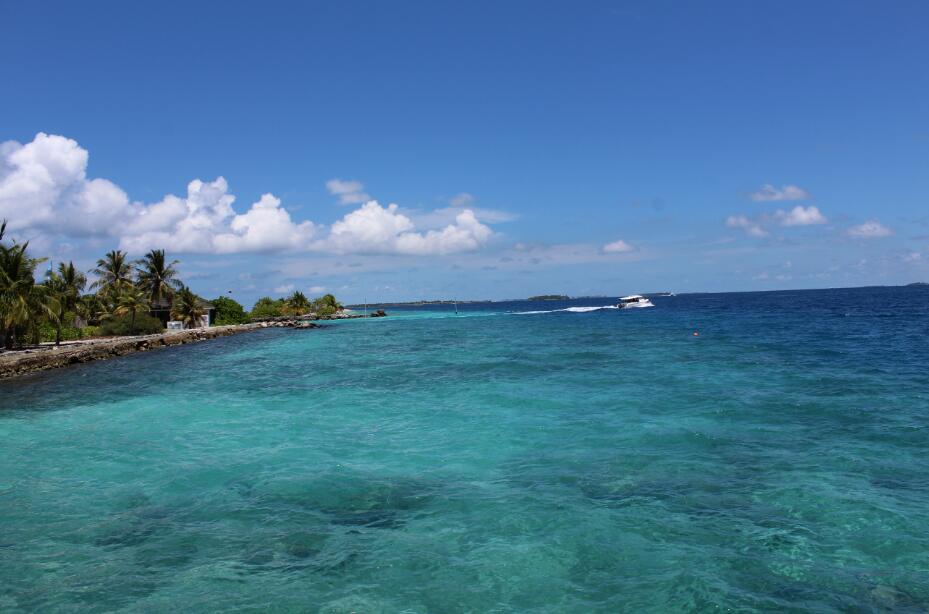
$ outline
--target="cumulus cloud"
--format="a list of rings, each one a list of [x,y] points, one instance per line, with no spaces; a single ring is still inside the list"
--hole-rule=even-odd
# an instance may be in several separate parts
[[[751,236],[760,237],[768,236],[769,233],[763,228],[759,222],[750,219],[744,215],[735,215],[727,217],[726,221],[726,227],[741,229]]]
[[[849,236],[855,238],[863,239],[880,238],[892,235],[893,231],[876,220],[870,220],[862,224],[850,228],[845,232]]]
[[[811,196],[807,191],[795,185],[784,185],[779,189],[770,184],[765,184],[757,191],[749,194],[750,199],[757,202],[788,201],[805,200],[810,198]]]
[[[368,194],[364,192],[364,187],[361,182],[355,181],[342,180],[338,178],[334,178],[326,182],[326,187],[331,194],[339,197],[340,204],[347,205],[364,203],[372,199]]]
[[[0,219],[8,219],[11,229],[33,228],[53,232],[65,231],[74,236],[100,235],[107,234],[107,229],[132,214],[132,207],[126,194],[116,185],[104,179],[87,180],[86,175],[88,153],[73,140],[61,136],[38,133],[32,142],[24,145],[11,141],[0,144]]]
[[[779,210],[775,213],[775,217],[782,226],[801,226],[823,224],[829,221],[822,214],[817,207],[813,206],[805,207],[797,206],[789,211]]]
[[[415,226],[410,218],[400,213],[396,204],[390,204],[385,208],[376,201],[369,201],[358,209],[348,214],[332,225],[329,236],[318,244],[320,248],[341,253],[365,253],[442,254],[473,250],[487,242],[493,234],[491,229],[479,221],[472,210],[464,209],[458,214],[453,222],[438,230],[430,230],[424,233],[414,231]]]
[[[222,253],[231,253],[249,251],[295,250],[307,244],[316,231],[315,225],[310,220],[297,224],[292,221],[289,214],[281,205],[281,200],[266,192],[245,214],[234,216],[230,224],[230,232],[217,235],[214,239],[216,251]]]
[[[623,240],[618,240],[602,246],[603,252],[608,253],[626,253],[634,251],[634,247]]]
[[[825,224],[827,219],[816,206],[805,207],[797,206],[790,210],[779,209],[770,215],[766,214],[752,218],[744,215],[730,215],[725,222],[727,227],[740,229],[750,236],[759,237],[765,237],[770,234],[766,227],[774,224],[786,227]]]
[[[211,181],[194,180],[188,184],[186,196],[168,195],[153,204],[131,202],[125,191],[106,179],[87,179],[88,153],[73,140],[40,132],[33,141],[24,145],[13,141],[0,143],[0,219],[8,218],[10,230],[33,229],[43,238],[54,236],[117,238],[120,248],[137,254],[152,248],[167,248],[176,252],[220,254],[273,251],[335,251],[339,253],[392,253],[416,255],[445,254],[478,249],[492,237],[493,231],[478,219],[479,213],[467,208],[454,208],[454,216],[441,226],[419,228],[410,218],[400,213],[395,203],[384,207],[367,197],[360,182],[332,179],[326,185],[345,204],[366,203],[327,228],[310,221],[295,221],[274,194],[266,193],[244,213],[237,213],[233,207],[235,200],[223,176]]]

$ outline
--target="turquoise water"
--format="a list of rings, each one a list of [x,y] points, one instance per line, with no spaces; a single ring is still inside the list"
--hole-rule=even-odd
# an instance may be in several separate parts
[[[656,298],[654,310],[507,314],[604,303],[597,299],[569,303],[468,305],[457,318],[446,306],[426,311],[391,310],[387,319],[343,322],[313,331],[268,330],[0,383],[0,611],[79,611],[570,612],[766,611],[925,612],[929,607],[929,290],[897,288]]]

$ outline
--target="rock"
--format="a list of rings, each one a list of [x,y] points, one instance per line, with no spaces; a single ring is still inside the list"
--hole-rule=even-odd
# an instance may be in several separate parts
[[[0,379],[38,371],[62,367],[68,365],[107,359],[133,353],[152,349],[202,341],[259,329],[264,326],[253,324],[248,324],[179,331],[168,331],[154,335],[108,338],[67,345],[56,348],[50,346],[34,351],[17,351],[0,353]]]

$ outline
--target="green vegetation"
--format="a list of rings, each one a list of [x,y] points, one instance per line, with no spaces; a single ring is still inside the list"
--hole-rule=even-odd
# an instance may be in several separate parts
[[[241,304],[230,298],[226,297],[219,297],[211,301],[215,309],[215,320],[214,324],[219,326],[224,325],[230,325],[247,323],[250,317]]]
[[[526,300],[535,301],[542,301],[565,300],[569,300],[569,297],[566,295],[557,295],[551,294],[549,295],[539,295],[530,297]]]
[[[134,286],[128,286],[117,294],[115,307],[111,313],[115,316],[129,316],[130,325],[129,330],[132,335],[136,329],[136,320],[139,313],[147,313],[150,307],[150,302],[144,289]]]
[[[343,308],[332,294],[328,294],[313,300],[308,299],[302,292],[297,291],[286,299],[275,299],[268,297],[263,297],[257,300],[249,315],[250,319],[261,319],[288,316],[314,314],[321,317],[334,314]]]
[[[20,243],[8,237],[7,224],[5,220],[0,225],[0,339],[5,350],[26,344],[53,341],[57,343],[100,335],[150,334],[163,330],[163,323],[149,312],[154,309],[171,309],[171,314],[189,326],[198,326],[206,309],[204,302],[180,282],[176,266],[179,262],[168,260],[163,250],[153,250],[137,261],[131,261],[126,252],[115,250],[106,253],[90,272],[94,279],[89,288],[92,292],[84,294],[88,279],[72,262],[60,263],[55,271],[49,270],[41,282],[36,282],[36,271],[45,258],[33,258],[28,251],[28,242]],[[248,316],[236,302],[227,298],[223,306],[228,321],[244,322]]]
[[[258,299],[249,314],[250,319],[257,319],[275,317],[283,316],[287,305],[283,299],[273,299],[269,297],[263,297]]]
[[[175,266],[179,262],[175,260],[167,262],[164,250],[152,250],[138,262],[138,277],[137,286],[145,291],[152,305],[158,305],[171,298],[175,292],[182,287]]]
[[[164,328],[160,320],[146,313],[137,313],[134,318],[128,314],[111,317],[104,321],[99,328],[97,333],[101,336],[113,336],[154,334],[162,332]]]
[[[56,345],[60,345],[62,338],[62,331],[66,321],[74,321],[74,313],[77,309],[81,301],[81,294],[86,284],[86,276],[75,268],[72,262],[66,264],[60,262],[58,272],[50,274],[47,284],[57,303],[57,311],[55,315],[54,322],[56,332],[54,338]],[[66,315],[69,311],[72,315],[71,319],[66,320]]]
[[[338,303],[333,294],[326,294],[314,301],[314,308],[318,316],[326,316],[331,315],[342,309],[342,305]]]
[[[30,343],[67,341],[101,336],[157,333],[163,330],[162,320],[169,309],[171,318],[181,321],[188,328],[200,325],[208,307],[202,299],[180,281],[177,269],[178,260],[168,260],[164,250],[151,250],[138,261],[132,261],[126,252],[117,249],[107,252],[90,272],[93,282],[88,287],[88,276],[76,268],[73,262],[60,263],[55,271],[50,268],[41,282],[36,282],[36,270],[47,259],[30,257],[27,243],[20,243],[7,237],[7,224],[4,220],[0,225],[0,340],[6,350]],[[302,292],[297,291],[285,299],[259,298],[250,314],[236,301],[228,297],[219,297],[212,302],[215,312],[214,325],[245,324],[251,319],[306,315],[324,317],[337,313],[342,307],[331,293],[312,300]]]
[[[0,224],[0,326],[2,330],[4,348],[11,349],[23,336],[35,341],[40,337],[39,324],[44,320],[51,320],[60,310],[54,296],[48,287],[35,283],[35,268],[44,260],[32,258],[27,254],[28,242],[20,244],[14,241],[8,244],[3,241],[7,226],[5,221]]]
[[[285,310],[294,315],[302,315],[307,313],[311,310],[312,304],[306,296],[301,291],[295,291],[285,302]]]
[[[180,290],[175,294],[171,313],[171,317],[184,323],[185,328],[193,328],[198,326],[202,317],[206,312],[202,304],[202,300],[186,286],[182,286]]]

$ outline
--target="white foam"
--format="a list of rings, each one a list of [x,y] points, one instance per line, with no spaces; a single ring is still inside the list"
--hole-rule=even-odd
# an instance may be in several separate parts
[[[561,309],[537,311],[513,312],[513,315],[525,315],[540,314],[561,312],[580,313],[584,313],[609,309],[618,309],[618,307],[614,305],[607,305],[605,306],[571,307]]]

